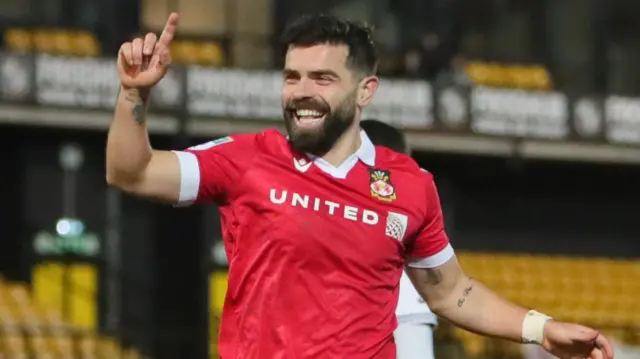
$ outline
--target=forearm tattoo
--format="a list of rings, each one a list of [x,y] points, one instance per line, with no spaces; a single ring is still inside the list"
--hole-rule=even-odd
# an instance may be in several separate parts
[[[139,91],[135,90],[125,90],[125,100],[133,104],[132,111],[132,115],[137,123],[141,124],[145,123],[147,115],[147,108],[145,99],[143,95]]]
[[[466,300],[472,291],[474,286],[473,282],[471,278],[469,278],[471,282],[468,286],[463,289],[462,296],[458,299],[457,306],[461,308],[465,304]]]

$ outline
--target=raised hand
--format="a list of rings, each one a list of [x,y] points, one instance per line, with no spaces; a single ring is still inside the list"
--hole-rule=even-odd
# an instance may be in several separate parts
[[[581,359],[585,358],[594,359],[614,359],[614,354],[611,345],[605,337],[595,330],[581,325],[569,323],[557,322],[552,320],[546,323],[545,327],[544,338],[542,345],[545,350],[559,358],[564,359]]]
[[[177,13],[171,13],[159,38],[153,33],[149,33],[144,37],[135,38],[133,41],[124,43],[121,47],[118,54],[118,71],[122,86],[128,88],[143,90],[148,90],[159,82],[166,75],[171,59],[169,46],[174,37],[178,23],[179,17]]]

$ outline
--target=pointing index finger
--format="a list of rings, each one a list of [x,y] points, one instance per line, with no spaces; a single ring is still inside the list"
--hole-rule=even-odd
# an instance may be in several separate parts
[[[159,38],[158,43],[168,47],[174,37],[177,28],[179,16],[176,12],[171,13]]]

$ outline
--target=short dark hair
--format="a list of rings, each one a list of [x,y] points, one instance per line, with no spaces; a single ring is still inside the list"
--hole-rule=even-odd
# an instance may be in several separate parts
[[[361,128],[363,129],[374,145],[378,145],[387,147],[397,152],[405,153],[409,152],[404,134],[400,130],[395,127],[375,119],[368,119],[361,121]]]
[[[281,37],[281,43],[285,52],[292,46],[311,46],[323,44],[340,45],[347,45],[348,51],[347,66],[368,76],[376,74],[378,65],[378,54],[374,40],[372,28],[363,23],[359,23],[340,19],[331,15],[318,14],[314,15],[304,15],[294,20],[287,25]]]

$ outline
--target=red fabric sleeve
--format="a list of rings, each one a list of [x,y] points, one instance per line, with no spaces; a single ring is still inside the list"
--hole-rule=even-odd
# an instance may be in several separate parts
[[[180,205],[188,205],[192,203],[211,201],[222,204],[227,200],[230,193],[239,182],[249,167],[257,151],[257,142],[260,134],[242,134],[222,138],[189,148],[183,151],[176,151],[180,162],[181,176]]]
[[[449,260],[454,254],[445,231],[443,217],[438,192],[433,177],[430,173],[423,171],[422,175],[425,197],[426,209],[422,225],[415,239],[407,246],[407,255],[409,258],[409,265],[412,266],[429,268],[438,266]]]

